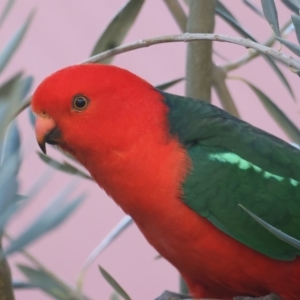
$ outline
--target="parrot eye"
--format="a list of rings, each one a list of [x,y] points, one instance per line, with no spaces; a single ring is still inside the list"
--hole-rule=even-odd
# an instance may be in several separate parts
[[[85,96],[79,95],[81,96],[75,96],[73,99],[73,108],[78,111],[82,111],[86,109],[89,103],[88,97],[87,99]]]

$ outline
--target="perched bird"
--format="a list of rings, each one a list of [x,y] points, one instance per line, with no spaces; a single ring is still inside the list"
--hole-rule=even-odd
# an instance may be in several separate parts
[[[32,100],[32,108],[36,115],[36,137],[41,148],[45,153],[45,143],[57,145],[75,157],[90,173],[95,180],[127,214],[131,216],[150,244],[165,258],[177,268],[187,283],[192,295],[197,297],[227,299],[238,295],[261,296],[274,292],[286,300],[300,300],[300,251],[273,235],[254,220],[240,205],[244,207],[271,225],[291,236],[300,240],[300,151],[287,143],[245,122],[206,102],[169,94],[158,90],[142,79],[126,70],[112,66],[87,64],[72,66],[61,70],[46,78],[35,91]]]

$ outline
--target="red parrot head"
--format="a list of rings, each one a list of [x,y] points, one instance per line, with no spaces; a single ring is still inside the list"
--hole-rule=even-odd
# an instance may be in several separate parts
[[[42,150],[46,151],[45,143],[56,144],[78,158],[89,155],[91,151],[101,153],[111,150],[116,151],[127,147],[140,139],[144,135],[152,131],[154,127],[161,126],[164,121],[167,110],[163,103],[161,94],[141,78],[123,69],[105,65],[89,64],[85,65],[76,65],[61,70],[48,77],[39,85],[32,98],[32,109],[37,116],[36,125],[36,134],[37,140]]]

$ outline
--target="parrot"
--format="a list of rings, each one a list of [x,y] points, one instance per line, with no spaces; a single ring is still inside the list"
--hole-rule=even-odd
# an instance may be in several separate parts
[[[286,300],[300,300],[300,250],[274,235],[251,217],[243,207],[275,228],[296,239],[300,239],[300,150],[288,143],[231,115],[220,108],[204,101],[172,94],[159,90],[143,79],[129,71],[116,66],[87,63],[63,68],[43,80],[32,96],[32,110],[36,116],[35,131],[37,141],[42,151],[46,154],[46,143],[57,146],[72,156],[87,169],[95,181],[121,208],[126,214],[130,215],[148,242],[179,271],[186,283],[192,296],[207,298],[230,299],[236,296],[260,297],[273,293]]]

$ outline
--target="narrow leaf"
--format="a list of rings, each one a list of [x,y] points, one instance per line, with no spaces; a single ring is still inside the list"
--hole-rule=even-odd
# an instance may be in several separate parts
[[[300,17],[295,15],[292,15],[292,21],[295,28],[297,38],[298,42],[299,45],[300,43]]]
[[[65,199],[72,190],[74,186],[68,186],[63,192],[59,194],[55,200],[36,218],[20,235],[17,239],[13,240],[8,247],[4,252],[5,256],[22,249],[34,240],[60,225],[79,205],[83,201],[84,197],[83,195],[78,197],[70,203],[66,203]]]
[[[120,45],[133,24],[137,17],[144,2],[144,0],[129,0],[120,10],[114,17],[105,30],[97,42],[91,54],[91,56],[95,55],[102,52],[109,50],[116,47]],[[112,57],[101,62],[102,63],[110,63],[113,58]]]
[[[216,13],[225,21],[230,25],[238,32],[243,36],[250,39],[255,42],[257,42],[255,38],[242,27],[239,23],[228,10],[229,9],[224,10],[224,5],[221,5],[221,2],[218,1],[216,7]]]
[[[300,131],[295,125],[278,107],[268,96],[259,89],[249,82],[247,80],[240,78],[240,80],[247,84],[252,90],[264,106],[268,112],[276,122],[291,139],[294,142],[299,144],[300,142]]]
[[[25,22],[17,31],[2,50],[0,54],[0,72],[4,69],[7,64],[14,53],[17,49],[26,33],[33,17],[33,11],[29,16]]]
[[[216,13],[221,17],[238,32],[243,36],[252,40],[255,42],[257,42],[255,38],[250,34],[234,19],[220,8],[219,2],[218,1],[216,8]],[[267,55],[262,54],[262,55],[266,60],[272,68],[284,85],[288,90],[292,97],[294,98],[294,95],[290,85],[281,71],[273,60],[272,58],[271,58]]]
[[[86,300],[88,298],[78,293],[48,272],[42,269],[35,269],[21,264],[17,265],[20,270],[29,280],[29,284],[33,286],[37,287],[55,299],[66,300]]]
[[[180,82],[184,80],[184,78],[177,78],[179,79],[172,80],[162,84],[156,86],[157,89],[161,90],[165,90]]]
[[[119,294],[114,293],[110,296],[110,300],[119,300],[120,299],[118,295]]]
[[[292,89],[289,83],[280,69],[277,65],[272,58],[267,55],[263,55],[263,56],[267,62],[273,70],[283,84],[285,86],[292,97],[294,100],[294,94]]]
[[[263,9],[264,15],[274,32],[276,36],[280,36],[280,30],[278,21],[278,17],[277,10],[275,5],[274,0],[261,0],[262,7]]]
[[[54,159],[47,156],[40,152],[37,152],[37,153],[42,160],[47,164],[56,169],[67,173],[77,175],[86,179],[93,180],[93,178],[80,170],[74,166],[64,161],[65,162],[61,163]]]
[[[8,0],[5,7],[4,8],[0,17],[0,26],[1,26],[9,13],[15,1],[16,0]]]
[[[227,17],[231,19],[237,23],[238,23],[237,19],[235,17],[226,7],[222,2],[218,0],[216,5],[216,9],[217,8],[221,14],[222,11],[222,15],[226,15]]]
[[[261,10],[256,7],[252,2],[251,0],[243,0],[243,3],[248,7],[254,12],[261,17],[265,17],[264,16]]]
[[[85,261],[82,268],[81,269],[77,282],[78,287],[81,289],[83,284],[84,276],[87,270],[96,259],[112,242],[116,240],[116,238],[122,234],[133,222],[132,218],[129,216],[125,216],[104,238],[98,245],[91,253]]]
[[[282,0],[283,3],[291,10],[298,15],[299,14],[300,6],[300,1],[298,0]]]
[[[98,266],[101,273],[106,280],[117,293],[126,300],[131,300],[131,299],[128,295],[124,290],[110,274],[104,269],[100,266]]]
[[[22,80],[22,92],[21,96],[22,100],[26,97],[30,90],[32,86],[33,82],[33,78],[32,76],[28,76],[23,79]]]
[[[241,205],[239,204],[239,205],[244,210],[258,223],[263,227],[266,229],[276,237],[281,240],[300,250],[300,241],[286,234],[280,230],[279,230],[263,220],[253,213]]]
[[[36,118],[36,117],[32,110],[29,108],[28,111],[29,119],[30,123],[33,127],[35,126]]]
[[[14,120],[10,125],[8,128],[3,145],[3,147],[0,147],[1,164],[6,160],[12,155],[19,152],[20,148],[20,135],[19,130],[17,124],[18,123]]]
[[[286,40],[282,38],[276,37],[276,39],[286,46],[289,49],[295,54],[298,56],[300,56],[300,46],[297,45]]]
[[[18,83],[22,76],[22,72],[19,72],[13,76],[8,80],[0,86],[0,101],[4,101],[2,100],[8,101],[17,83]]]
[[[13,289],[31,289],[38,288],[38,286],[32,284],[27,282],[17,280],[13,280],[12,283]]]

